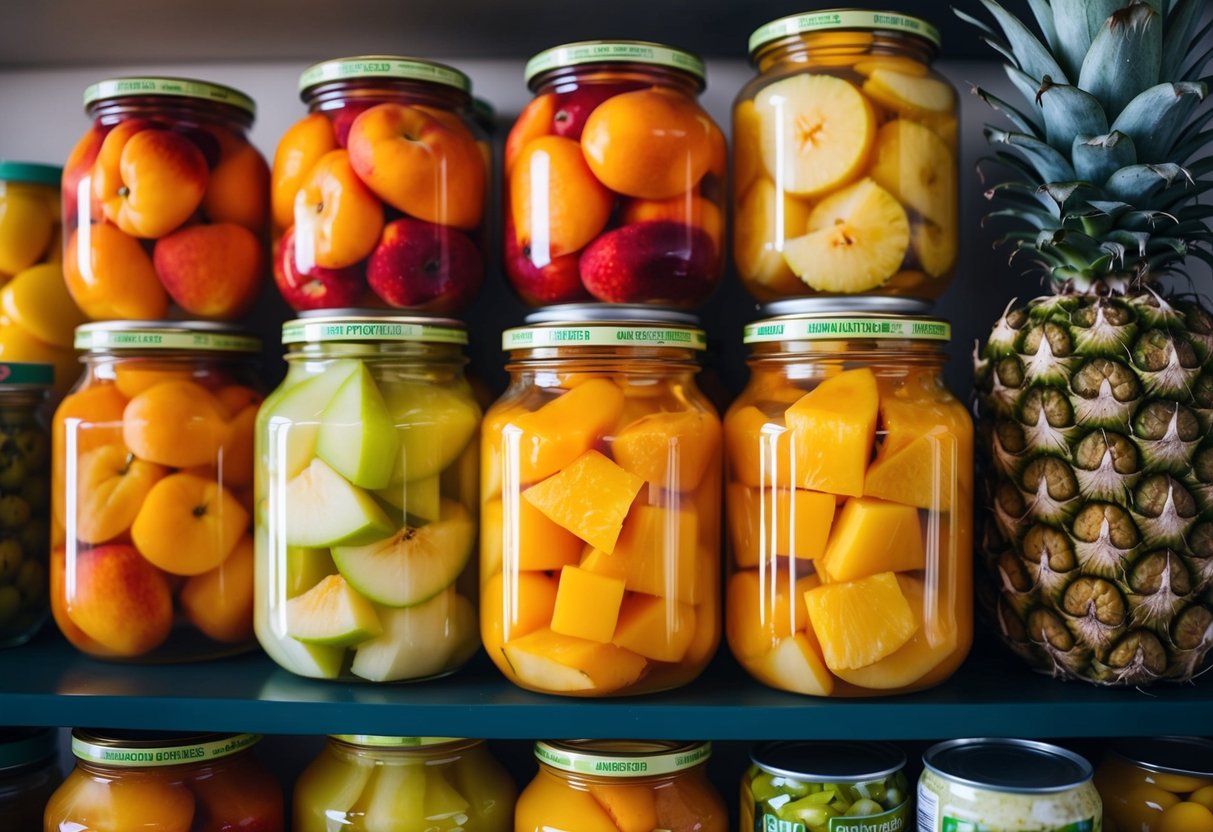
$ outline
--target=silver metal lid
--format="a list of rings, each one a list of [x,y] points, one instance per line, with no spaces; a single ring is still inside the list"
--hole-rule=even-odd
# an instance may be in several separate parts
[[[919,299],[888,296],[832,296],[820,297],[789,298],[768,303],[761,307],[761,314],[765,317],[830,313],[881,313],[915,315],[925,315],[931,311],[933,304]]]
[[[1111,749],[1113,753],[1140,767],[1154,772],[1213,777],[1213,740],[1190,737],[1158,737],[1154,738],[1137,738],[1116,743]]]
[[[953,783],[983,789],[1016,794],[1048,794],[1069,791],[1090,782],[1093,774],[1092,766],[1085,758],[1064,748],[1036,741],[1004,738],[972,738],[947,741],[931,747],[923,756],[923,763],[928,770]]]
[[[657,306],[633,304],[570,303],[547,306],[528,313],[525,319],[525,324],[601,322],[611,322],[631,324],[657,323],[686,325],[696,327],[700,325],[700,318],[693,313]]]
[[[762,744],[752,750],[751,759],[756,766],[770,774],[800,780],[818,782],[868,782],[888,777],[905,768],[907,758],[901,750],[890,744],[869,742],[810,741],[776,741]]]

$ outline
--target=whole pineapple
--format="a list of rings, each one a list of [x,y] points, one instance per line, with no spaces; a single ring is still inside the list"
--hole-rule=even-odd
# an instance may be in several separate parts
[[[985,130],[997,158],[1017,175],[987,193],[1012,228],[1006,239],[1045,268],[1055,294],[1006,311],[975,360],[989,509],[982,549],[992,579],[985,596],[1010,647],[1040,670],[1102,684],[1142,685],[1159,679],[1188,680],[1200,669],[1213,641],[1213,318],[1197,301],[1164,294],[1157,281],[1198,259],[1212,265],[1211,206],[1198,201],[1210,188],[1212,119],[1203,72],[1211,54],[1199,46],[1211,29],[1200,20],[1208,0],[1029,0],[1039,35],[992,0],[982,0],[1002,33],[962,13],[1007,60],[1006,72],[1027,103],[1020,108],[976,89],[1014,128]]]

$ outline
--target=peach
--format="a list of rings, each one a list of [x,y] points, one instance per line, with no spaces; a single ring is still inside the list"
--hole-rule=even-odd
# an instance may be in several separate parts
[[[124,409],[122,430],[125,443],[140,458],[175,468],[185,468],[213,464],[227,434],[226,422],[222,405],[204,388],[194,382],[176,381],[159,384],[134,397]]]
[[[324,155],[338,148],[337,140],[328,117],[321,113],[312,113],[295,123],[281,138],[275,151],[271,176],[271,209],[274,225],[281,229],[290,227],[294,221],[296,195],[303,186],[316,164]]]
[[[153,263],[166,290],[178,306],[193,317],[231,319],[243,315],[257,298],[266,264],[261,243],[256,235],[243,225],[229,221],[206,225],[198,225],[180,229],[159,240],[154,247]]]
[[[176,381],[190,381],[194,378],[192,371],[186,367],[178,365],[174,366],[152,361],[124,361],[114,366],[114,385],[119,393],[129,400],[161,383]]]
[[[504,149],[504,169],[507,177],[524,147],[533,139],[552,134],[553,118],[556,112],[556,95],[552,93],[545,93],[534,98],[525,106],[515,121],[506,141]]]
[[[487,172],[474,138],[457,118],[438,116],[435,111],[396,103],[383,103],[366,110],[354,120],[348,135],[349,158],[354,171],[382,200],[412,217],[434,223],[468,229],[475,228],[482,219],[486,189]]]
[[[252,538],[246,534],[239,541],[229,556],[218,566],[210,571],[189,578],[180,592],[181,605],[190,621],[209,638],[224,643],[237,643],[249,640],[253,637],[253,583],[254,567]]]
[[[198,209],[207,187],[209,175],[206,159],[196,145],[179,133],[149,126],[144,122],[133,120],[116,125],[105,138],[93,169],[93,194],[101,203],[105,218],[124,232],[136,237],[156,239],[179,227]]]
[[[95,320],[116,319],[139,320],[163,319],[167,311],[167,295],[146,252],[136,239],[114,226],[106,224],[81,225],[69,237],[64,259],[64,277],[69,293],[86,316]]]
[[[60,525],[66,525],[64,506],[66,490],[66,463],[69,457],[74,459],[89,451],[107,444],[121,443],[122,435],[121,420],[127,401],[112,384],[98,384],[67,395],[56,410],[52,422],[52,456],[53,476],[52,501],[55,518]]]
[[[241,488],[252,484],[254,473],[254,430],[259,408],[258,404],[250,404],[242,410],[228,423],[226,435],[220,447],[219,466],[220,477],[224,485],[233,488]]]
[[[107,445],[88,452],[79,458],[77,469],[77,502],[74,528],[69,524],[68,531],[81,541],[92,544],[102,543],[112,540],[130,529],[150,490],[168,472],[162,466],[137,458],[120,445]]]
[[[221,155],[218,163],[211,171],[201,205],[206,215],[212,222],[237,224],[256,234],[264,233],[269,207],[269,168],[259,151],[248,142],[234,141]]]
[[[613,195],[594,177],[577,142],[554,136],[543,136],[528,143],[520,153],[509,175],[509,205],[518,245],[529,250],[532,263],[539,269],[559,256],[578,251],[598,235],[606,225],[614,205]]]
[[[126,657],[138,656],[157,647],[168,637],[172,626],[173,610],[170,584],[166,577],[140,555],[134,547],[123,544],[113,544],[77,552],[73,569],[70,564],[65,576],[68,595],[67,611],[72,623],[88,636],[117,656]]]
[[[229,492],[216,482],[193,474],[176,473],[162,479],[153,486],[144,500],[131,528],[133,542],[143,556],[154,565],[174,575],[195,576],[214,569],[228,557],[248,527],[250,515]]]
[[[701,228],[715,244],[717,252],[722,252],[723,216],[718,206],[711,201],[690,191],[664,200],[632,200],[625,205],[622,215],[622,224],[629,224],[650,221],[668,221]]]
[[[296,268],[305,273],[315,266],[329,269],[340,269],[366,258],[378,243],[383,225],[383,209],[381,203],[354,172],[346,150],[331,150],[318,160],[297,193],[294,207]]]
[[[193,828],[214,830],[226,828],[209,823],[204,810],[198,813],[202,826],[193,826],[196,809],[194,795],[170,773],[144,774],[134,772],[120,778],[105,779],[77,774],[69,778],[55,794],[47,808],[46,818],[72,817],[73,822],[58,823],[48,819],[47,828],[85,832],[108,832],[119,830],[137,830],[161,832],[188,832]],[[77,819],[84,821],[88,826],[73,821]]]
[[[110,655],[110,651],[93,640],[73,623],[68,613],[68,598],[66,590],[66,548],[61,545],[57,545],[51,550],[49,576],[51,613],[56,625],[67,640],[77,648],[92,655],[105,656]]]
[[[219,389],[215,394],[215,398],[223,408],[229,418],[235,417],[248,407],[252,405],[259,406],[265,398],[261,393],[249,387],[238,384],[230,384]]]
[[[94,124],[79,140],[70,153],[64,166],[61,181],[62,214],[71,222],[79,214],[79,203],[81,196],[90,207],[80,219],[101,218],[101,210],[99,205],[94,206],[90,178],[94,164],[110,128]]]

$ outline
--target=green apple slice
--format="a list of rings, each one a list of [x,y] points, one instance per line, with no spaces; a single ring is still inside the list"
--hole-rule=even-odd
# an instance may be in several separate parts
[[[403,609],[379,608],[379,616],[385,629],[382,635],[357,647],[351,669],[352,673],[369,681],[384,682],[424,678],[436,675],[466,660],[478,645],[475,613],[472,604],[451,587],[424,603]]]
[[[327,549],[287,546],[286,551],[286,560],[285,573],[288,598],[294,598],[308,591],[330,575],[336,574],[337,570]]]
[[[268,447],[258,450],[258,458],[266,460],[271,473],[286,478],[293,478],[306,468],[315,454],[321,425],[321,417],[338,390],[362,365],[360,361],[349,359],[333,361],[321,374],[309,377],[271,395],[259,413],[257,435],[267,437]]]
[[[328,832],[334,823],[344,826],[342,822],[332,819],[341,818],[353,808],[365,790],[376,768],[372,761],[359,755],[348,755],[323,754],[316,758],[298,780],[299,796],[294,805],[294,828],[300,832]]]
[[[358,644],[380,635],[383,629],[373,605],[350,587],[340,575],[330,575],[303,595],[286,601],[287,634],[303,643],[334,647],[343,647]]]
[[[305,470],[287,483],[284,493],[284,519],[286,543],[292,546],[323,548],[339,545],[365,545],[390,535],[396,527],[369,494],[352,484],[320,459],[314,459]]]
[[[337,546],[333,548],[333,559],[339,571],[352,586],[368,598],[380,604],[396,608],[413,606],[431,599],[455,582],[467,564],[475,541],[475,523],[467,509],[455,501],[441,500],[439,520],[420,527],[405,526],[389,537],[363,546]]]
[[[454,462],[475,434],[480,420],[480,410],[468,388],[455,388],[420,382],[399,382],[386,387],[385,394],[387,406],[400,435],[400,453],[392,481],[412,481],[440,473]]]
[[[400,832],[403,828],[402,821],[406,819],[420,819],[424,817],[425,767],[404,761],[400,763],[389,763],[377,766],[375,775],[367,792],[360,801],[363,805],[362,828],[367,832]],[[410,828],[423,829],[426,825],[420,824]]]
[[[439,519],[441,498],[440,479],[438,474],[412,481],[390,485],[375,492],[377,497],[409,517],[421,523],[430,523]]]
[[[393,473],[400,448],[396,427],[371,373],[360,363],[358,368],[338,389],[323,413],[316,444],[316,454],[354,484],[367,489],[378,489],[387,486]]]
[[[258,639],[268,655],[279,665],[296,675],[313,678],[334,679],[340,675],[347,651],[344,647],[327,646],[305,643],[290,638],[272,637]]]
[[[426,784],[424,802],[424,816],[430,824],[445,821],[453,826],[463,826],[456,818],[467,815],[470,808],[470,802],[448,782],[442,772],[435,767],[426,770]]]

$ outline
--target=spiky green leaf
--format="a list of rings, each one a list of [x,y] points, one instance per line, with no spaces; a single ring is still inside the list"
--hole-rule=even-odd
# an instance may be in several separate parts
[[[994,0],[980,0],[997,21],[1005,36],[1013,54],[1017,67],[1038,83],[1047,75],[1061,83],[1069,83],[1069,78],[1048,50],[1025,25]]]
[[[1190,181],[1187,173],[1181,166],[1171,163],[1153,165],[1135,165],[1120,169],[1107,180],[1104,186],[1106,191],[1116,199],[1132,204],[1141,205],[1148,203],[1152,198],[1174,183]]]
[[[1200,21],[1200,11],[1207,7],[1207,0],[1178,0],[1168,11],[1165,18],[1160,78],[1167,79],[1177,78],[1185,57],[1189,55]]]
[[[973,87],[973,93],[979,97],[993,109],[1003,114],[1019,131],[1041,138],[1044,134],[1042,116],[1034,109],[1025,112],[1018,109],[998,97],[979,87]]]
[[[1075,179],[1075,171],[1066,157],[1051,146],[1029,135],[985,128],[986,140],[992,144],[1003,144],[1016,148],[1030,163],[1040,182]]]
[[[1127,104],[1112,124],[1112,129],[1128,134],[1132,138],[1140,163],[1153,163],[1170,161],[1170,151],[1188,119],[1206,94],[1205,84],[1181,82],[1158,84],[1140,93]]]
[[[1052,0],[1051,6],[1058,43],[1056,50],[1060,62],[1071,78],[1079,77],[1083,60],[1095,37],[1109,17],[1125,4],[1125,0]]]
[[[1029,111],[1039,110],[1039,105],[1036,100],[1039,87],[1039,84],[1022,71],[1009,64],[1003,64],[1004,71],[1011,82],[1029,104]],[[1043,125],[1043,113],[1040,121]]]
[[[1162,22],[1158,13],[1145,3],[1135,3],[1112,14],[1095,37],[1083,61],[1078,86],[1095,96],[1110,116],[1118,115],[1131,100],[1141,92],[1158,84],[1161,64],[1162,38]]]
[[[1095,136],[1081,135],[1075,137],[1071,151],[1071,157],[1074,171],[1078,178],[1094,182],[1104,182],[1118,169],[1135,164],[1137,160],[1136,151],[1131,138],[1126,134],[1118,131]]]
[[[1048,78],[1036,95],[1043,113],[1048,144],[1064,154],[1070,152],[1076,137],[1080,135],[1099,135],[1109,131],[1106,115],[1098,100],[1088,93],[1074,86],[1052,83]]]

